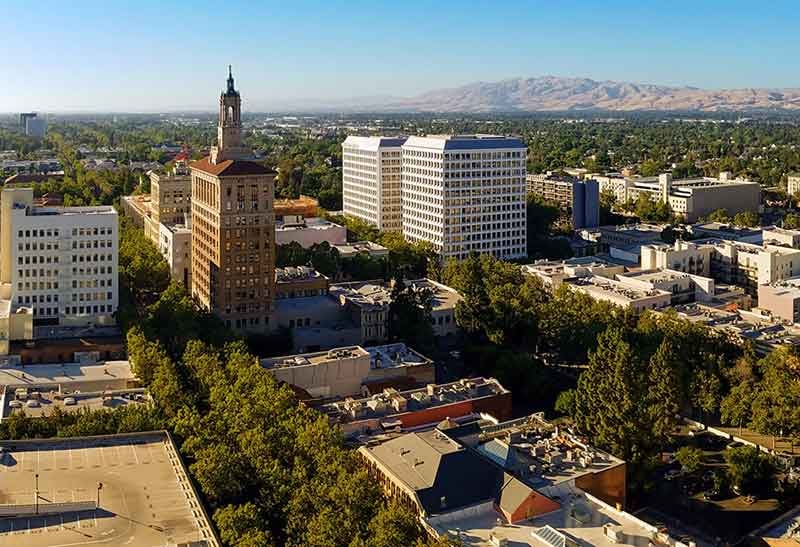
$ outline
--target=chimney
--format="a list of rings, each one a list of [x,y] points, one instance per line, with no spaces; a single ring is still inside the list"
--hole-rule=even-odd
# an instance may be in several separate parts
[[[659,185],[661,190],[662,196],[662,200],[665,204],[669,202],[669,196],[671,192],[672,186],[672,174],[670,173],[659,174]]]

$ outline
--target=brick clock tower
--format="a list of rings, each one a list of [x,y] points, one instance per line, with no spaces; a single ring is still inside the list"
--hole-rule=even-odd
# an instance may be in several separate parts
[[[229,67],[227,86],[220,97],[217,142],[209,156],[190,164],[192,184],[192,241],[191,245],[192,263],[191,294],[201,305],[217,314],[229,327],[239,332],[266,332],[271,330],[270,315],[273,309],[275,280],[274,171],[247,159],[251,152],[242,144],[241,99]]]

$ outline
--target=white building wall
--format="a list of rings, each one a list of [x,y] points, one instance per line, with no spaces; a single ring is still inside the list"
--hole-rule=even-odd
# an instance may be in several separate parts
[[[401,174],[401,145],[404,138],[366,137],[350,136],[343,142],[343,210],[345,214],[361,219],[383,230],[390,231],[398,231],[402,229]]]
[[[114,324],[113,316],[118,306],[118,223],[117,214],[112,207],[82,207],[78,208],[32,208],[37,213],[29,216],[24,208],[12,211],[11,246],[11,306],[32,307],[34,320],[52,320],[60,325],[88,325]]]
[[[526,147],[519,140],[511,138],[478,136],[433,136],[429,137],[410,137],[403,146],[402,161],[403,234],[408,241],[429,241],[446,258],[466,258],[470,252],[485,253],[508,259],[526,257]]]

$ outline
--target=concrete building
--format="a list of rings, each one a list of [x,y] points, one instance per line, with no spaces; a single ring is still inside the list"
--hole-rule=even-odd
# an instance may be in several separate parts
[[[758,212],[760,205],[761,188],[758,183],[744,180],[732,179],[729,172],[721,172],[718,178],[709,177],[673,180],[671,173],[663,174],[656,177],[636,177],[632,178],[612,177],[596,177],[599,183],[601,192],[611,192],[619,203],[637,200],[640,195],[647,195],[654,201],[668,202],[674,214],[683,217],[686,222],[694,222],[718,209],[725,209],[730,215],[747,211]]]
[[[758,285],[758,305],[759,309],[766,311],[773,317],[791,323],[800,323],[800,278],[792,278],[765,285]]]
[[[183,283],[186,288],[191,287],[191,228],[183,224],[168,224],[160,223],[159,228],[158,247],[160,252],[167,262],[169,266],[172,280],[177,280]]]
[[[116,212],[112,206],[86,207],[43,207],[34,205],[33,190],[29,188],[3,188],[0,200],[0,342],[0,353],[7,353],[10,340],[32,340],[33,325],[74,326],[114,324],[114,317],[118,304],[118,221]]]
[[[586,240],[600,243],[602,249],[607,250],[614,248],[626,248],[634,246],[640,246],[662,241],[660,236],[666,225],[658,225],[641,223],[637,224],[616,226],[602,226],[591,229],[585,229],[581,231],[581,237]]]
[[[733,241],[712,239],[695,242],[676,241],[674,245],[651,245],[642,247],[641,269],[669,269],[712,278],[719,283],[725,283],[743,287],[751,296],[756,296],[758,286],[800,275],[800,250],[766,243],[762,245]]]
[[[249,156],[241,141],[241,98],[229,71],[227,89],[220,95],[217,145],[213,147],[209,156],[191,164],[192,198],[191,294],[202,306],[218,315],[227,326],[239,332],[263,332],[269,329],[269,318],[273,308],[275,275],[275,228],[273,210],[275,173],[260,164],[244,159]]]
[[[737,227],[728,223],[708,222],[709,223],[696,224],[688,226],[688,230],[696,239],[705,238],[713,238],[759,244],[763,242],[763,232],[762,228],[757,228]]]
[[[583,180],[572,177],[559,176],[552,173],[544,174],[528,174],[526,178],[528,193],[532,193],[558,204],[562,210],[569,215],[574,229],[591,228],[599,225],[599,183],[593,179]]]
[[[339,244],[332,244],[332,246],[339,254],[340,258],[352,258],[361,253],[365,253],[374,258],[381,258],[388,257],[389,253],[388,248],[373,242],[367,241],[360,241],[358,242],[346,242]]]
[[[526,256],[526,192],[525,183],[527,146],[518,138],[486,135],[435,135],[426,137],[409,137],[402,147],[402,196],[403,234],[407,241],[429,241],[446,258],[464,259],[472,252],[491,254],[499,258],[510,259]]]
[[[713,250],[710,246],[679,240],[671,245],[665,243],[646,245],[641,248],[641,269],[646,270],[673,270],[708,277],[711,271],[711,257]]]
[[[169,173],[149,172],[151,188],[151,217],[157,224],[188,224],[188,217],[191,212],[191,177],[185,162],[177,162]]]
[[[635,284],[599,276],[590,275],[564,281],[572,288],[589,296],[595,300],[608,302],[626,309],[629,309],[635,313],[641,313],[647,310],[655,310],[670,306],[672,298],[672,293],[662,289],[639,286]]]
[[[360,395],[362,384],[370,372],[370,354],[360,346],[352,346],[326,351],[266,359],[261,359],[261,366],[268,370],[277,380],[302,388],[314,398],[340,397]]]
[[[343,205],[344,214],[358,218],[386,231],[402,231],[401,168],[401,147],[406,139],[402,137],[370,137],[348,136],[342,144]]]
[[[762,232],[762,241],[757,243],[763,243],[788,247],[795,249],[800,249],[800,230],[787,229],[772,226],[774,227],[764,228]]]
[[[38,139],[42,139],[46,136],[47,128],[47,122],[44,118],[36,117],[26,119],[25,130],[26,136],[32,137]]]
[[[800,175],[789,175],[787,181],[787,193],[791,196],[797,195],[800,190]]]
[[[523,273],[534,276],[541,280],[545,287],[551,290],[555,290],[565,281],[576,278],[590,276],[599,276],[614,279],[617,274],[623,274],[626,270],[625,266],[607,261],[595,256],[590,256],[559,261],[540,260],[530,264],[521,266]]]
[[[324,275],[310,267],[304,266],[292,267],[276,268],[275,273],[275,281],[276,285],[275,296],[276,299],[289,299],[327,295],[329,288],[329,279]]]
[[[716,285],[713,279],[678,271],[665,269],[663,270],[640,270],[616,275],[616,279],[625,285],[648,291],[658,290],[669,292],[671,296],[670,304],[674,306],[690,302],[711,302],[717,295]]]
[[[275,241],[277,245],[283,245],[295,242],[304,248],[309,248],[314,245],[326,242],[332,245],[346,245],[346,235],[347,231],[345,227],[321,218],[307,218],[291,215],[286,215],[280,220],[276,220],[275,229]]]
[[[381,392],[388,387],[406,386],[414,388],[435,382],[435,367],[433,361],[401,343],[368,347],[354,346],[335,348],[330,350],[261,360],[261,364],[278,380],[302,388],[314,398],[349,397],[362,397]]]
[[[425,427],[433,427],[443,420],[456,418],[474,413],[487,413],[504,420],[511,417],[511,392],[504,388],[496,379],[479,377],[443,384],[430,384],[424,388],[402,391],[390,388],[363,399],[347,399],[321,406],[319,410],[328,415],[331,424],[339,427],[345,436],[352,437],[402,431]]]

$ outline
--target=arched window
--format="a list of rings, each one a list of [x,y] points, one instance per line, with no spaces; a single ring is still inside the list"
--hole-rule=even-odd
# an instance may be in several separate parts
[[[233,106],[228,106],[227,111],[226,120],[230,122],[234,121],[233,117],[233,113],[234,111]]]

